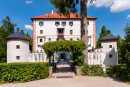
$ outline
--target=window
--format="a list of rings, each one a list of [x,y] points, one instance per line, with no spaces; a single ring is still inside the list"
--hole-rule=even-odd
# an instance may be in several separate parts
[[[73,24],[73,22],[69,22],[69,25],[72,26]]]
[[[39,25],[42,26],[43,26],[43,22],[39,22]]]
[[[40,42],[43,42],[43,39],[40,39]]]
[[[89,25],[89,22],[86,23]]]
[[[73,30],[70,30],[70,34],[73,34]]]
[[[109,58],[112,58],[112,54],[111,55],[110,53]]]
[[[16,56],[16,59],[19,60],[20,58],[20,56]]]
[[[70,38],[70,40],[73,40],[73,38]]]
[[[48,17],[48,13],[47,14],[46,12],[45,17]]]
[[[58,34],[63,34],[64,33],[64,29],[60,28],[58,29],[57,30]]]
[[[43,34],[43,30],[40,30],[40,34]]]
[[[112,45],[109,45],[109,48],[112,48]]]
[[[62,22],[62,25],[65,26],[66,24],[66,22]]]
[[[60,22],[55,22],[56,27],[57,26],[60,25]]]
[[[16,45],[16,49],[20,49],[20,45]]]

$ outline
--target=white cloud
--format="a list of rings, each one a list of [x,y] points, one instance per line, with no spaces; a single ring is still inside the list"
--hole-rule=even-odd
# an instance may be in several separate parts
[[[28,29],[33,30],[33,27],[30,25],[25,25],[25,28]]]
[[[109,7],[111,12],[117,12],[124,11],[128,9],[130,9],[130,0],[96,0],[98,1],[94,1],[93,4],[88,3],[88,6],[95,5],[93,6],[100,7]]]
[[[130,15],[128,15],[127,18],[130,18]]]
[[[88,6],[93,5],[95,5],[97,7],[108,7],[112,4],[114,0],[96,0],[98,1],[93,1],[93,3],[92,4],[88,3]]]
[[[117,12],[124,11],[128,9],[130,9],[130,0],[115,0],[113,5],[110,7],[110,11],[113,12]]]
[[[24,3],[28,4],[33,3],[33,1],[27,1]]]

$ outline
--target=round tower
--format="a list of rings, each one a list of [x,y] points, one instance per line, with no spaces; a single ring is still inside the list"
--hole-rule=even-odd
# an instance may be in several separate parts
[[[18,62],[29,62],[29,51],[30,53],[29,48],[29,43],[30,39],[24,36],[23,34],[19,33],[19,28],[17,28],[17,31],[13,34],[9,36],[6,38],[7,42],[7,63]]]

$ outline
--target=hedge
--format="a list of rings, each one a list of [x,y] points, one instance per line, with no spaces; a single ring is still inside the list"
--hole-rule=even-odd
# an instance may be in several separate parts
[[[101,69],[101,65],[88,65],[87,63],[83,66],[82,71],[83,76],[84,75],[93,76],[106,76],[105,72],[104,72],[102,67]]]
[[[108,76],[117,77],[121,77],[126,78],[130,80],[130,67],[129,69],[127,65],[114,65],[112,66],[113,65],[109,66],[108,70],[107,68],[106,70],[106,74],[107,72]]]
[[[0,66],[0,83],[15,82],[25,82],[35,80],[46,78],[48,77],[49,69],[49,64],[46,62],[43,63],[43,62],[39,63],[1,63]]]

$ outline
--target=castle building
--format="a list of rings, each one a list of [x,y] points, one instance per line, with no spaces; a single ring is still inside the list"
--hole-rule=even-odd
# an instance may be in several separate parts
[[[7,37],[6,36],[7,44],[7,63],[16,62],[25,62],[29,61],[29,51],[30,53],[29,48],[29,43],[30,39],[26,37],[22,34],[19,32],[19,28],[17,28],[17,31],[13,34]]]
[[[33,23],[33,52],[30,52],[29,49],[29,43],[30,39],[24,36],[23,34],[19,33],[19,29],[16,30],[18,31],[11,35],[6,38],[7,42],[7,63],[18,62],[48,62],[48,59],[46,58],[46,54],[41,47],[44,43],[52,41],[61,40],[65,39],[66,40],[74,40],[76,41],[80,39],[81,33],[80,29],[81,25],[80,21],[81,19],[79,14],[76,14],[70,13],[69,16],[64,16],[61,14],[53,13],[53,10],[51,14],[47,14],[40,16],[31,18],[31,19]],[[87,25],[88,23],[87,29],[88,27],[88,59],[88,64],[92,65],[95,64],[100,64],[103,66],[113,65],[117,65],[118,64],[118,60],[117,43],[118,38],[112,35],[113,34],[108,34],[104,37],[100,39],[102,48],[96,48],[96,19],[98,18],[87,16],[88,21]],[[72,52],[58,51],[59,52],[55,52],[53,56],[53,61],[57,61],[62,58],[65,57],[69,60],[73,59],[72,58]]]
[[[43,52],[43,49],[41,49],[41,45],[42,45],[47,42],[52,41],[61,40],[65,39],[66,40],[74,40],[76,41],[80,39],[81,35],[81,22],[80,24],[81,19],[80,15],[75,13],[74,15],[74,13],[70,13],[69,16],[64,16],[63,14],[53,13],[53,10],[51,14],[45,13],[45,15],[38,16],[36,17],[32,17],[31,19],[33,23],[33,50],[36,51],[40,51],[42,50]],[[94,17],[87,16],[88,21],[87,25],[88,24],[87,28],[88,30],[88,49],[96,48],[96,19],[98,18]]]

